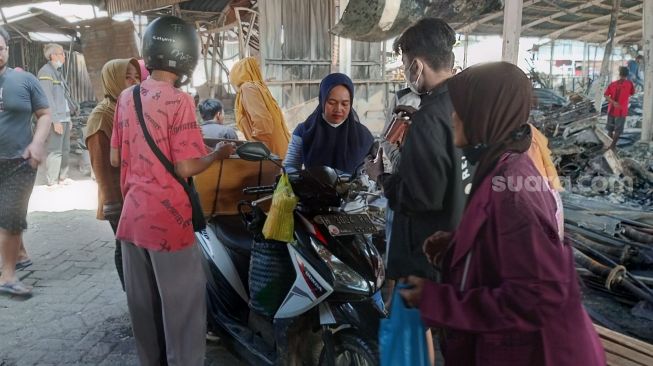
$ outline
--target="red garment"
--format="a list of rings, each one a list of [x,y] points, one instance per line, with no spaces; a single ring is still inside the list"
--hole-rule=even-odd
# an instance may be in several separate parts
[[[629,99],[635,92],[635,88],[632,82],[628,80],[624,80],[620,79],[609,84],[609,85],[604,94],[606,97],[608,96],[617,102],[620,106],[620,108],[613,107],[612,103],[608,103],[608,115],[616,117],[626,117],[628,114]]]
[[[128,241],[147,249],[158,251],[175,251],[180,250],[194,243],[191,206],[187,195],[181,186],[167,171],[151,150],[145,139],[135,111],[131,87],[121,93],[117,105],[111,144],[112,148],[120,149],[121,163],[121,188],[124,201],[122,213],[117,233],[117,239]],[[180,161],[202,157],[207,154],[200,129],[195,119],[194,101],[190,95],[174,88],[170,84],[149,78],[141,84],[141,94],[144,116],[149,132],[164,155],[174,164]]]
[[[571,247],[562,243],[556,231],[555,200],[547,187],[537,188],[530,184],[520,187],[519,178],[541,177],[527,154],[507,154],[493,171],[480,185],[471,199],[445,258],[442,284],[431,282],[425,284],[420,307],[423,319],[428,326],[444,327],[446,331],[443,349],[446,364],[456,365],[575,366],[605,366],[605,357],[601,344],[592,324],[583,307]],[[496,177],[513,177],[503,190]]]

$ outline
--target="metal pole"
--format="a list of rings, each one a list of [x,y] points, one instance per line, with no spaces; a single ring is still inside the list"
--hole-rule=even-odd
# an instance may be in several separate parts
[[[504,0],[504,7],[503,36],[502,60],[508,62],[515,64],[518,64],[519,47],[519,43],[521,31],[523,0]]]
[[[653,53],[653,1],[644,1],[644,10],[642,13],[643,23],[643,30],[642,39],[644,54],[644,101],[643,110],[642,133],[641,141],[649,142],[653,140]]]
[[[612,54],[614,37],[616,32],[618,16],[621,0],[613,0],[613,4],[607,39],[603,59],[601,65],[601,72],[593,87],[594,104],[597,111],[600,111],[603,97],[603,91],[606,86],[608,78],[610,63],[610,59]]]

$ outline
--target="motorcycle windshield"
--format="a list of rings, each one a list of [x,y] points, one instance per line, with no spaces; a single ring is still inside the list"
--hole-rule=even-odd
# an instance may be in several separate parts
[[[336,185],[338,181],[338,174],[334,169],[324,166],[314,167],[293,173],[289,174],[289,179],[292,185],[293,191],[300,201],[300,205],[307,207],[312,211],[322,211],[331,207],[338,207],[340,204],[340,198],[336,189]]]

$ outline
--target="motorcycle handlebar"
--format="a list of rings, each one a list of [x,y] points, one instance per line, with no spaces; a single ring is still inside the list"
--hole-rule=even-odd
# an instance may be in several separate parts
[[[266,186],[248,187],[244,189],[243,188],[243,193],[246,194],[256,195],[257,194],[270,194],[274,192],[275,186],[273,185],[270,185]]]

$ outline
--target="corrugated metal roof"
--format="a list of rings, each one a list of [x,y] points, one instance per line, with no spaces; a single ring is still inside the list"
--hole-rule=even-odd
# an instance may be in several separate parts
[[[47,2],[51,2],[53,0],[1,0],[0,5],[3,7],[9,7],[21,5],[29,5]],[[89,4],[103,7],[105,0],[60,0],[57,2],[64,4],[75,4],[84,5]]]
[[[181,3],[186,0],[106,0],[106,9],[110,16],[118,13],[132,11],[141,11],[155,9],[172,5]]]
[[[31,33],[57,33],[75,36],[75,31],[70,28],[70,23],[65,19],[57,15],[45,10],[36,8],[29,8],[26,12],[7,19],[8,24],[5,28],[13,38],[25,36]]]
[[[180,4],[180,9],[183,10],[197,11],[206,12],[220,12],[224,10],[231,2],[231,0],[192,0]]]
[[[145,11],[152,10],[172,5],[179,4],[181,10],[216,13],[224,10],[231,2],[231,0],[145,0],[106,0],[106,9],[110,15],[127,11]]]

